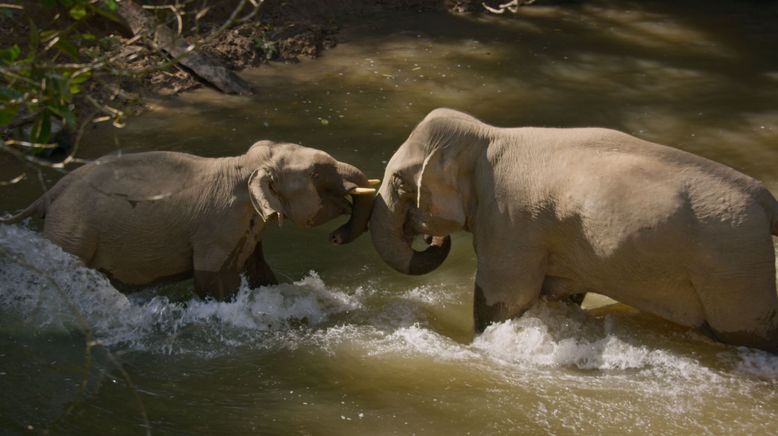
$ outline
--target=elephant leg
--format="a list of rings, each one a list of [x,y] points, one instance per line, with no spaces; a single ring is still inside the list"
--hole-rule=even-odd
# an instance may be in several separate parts
[[[220,301],[226,301],[232,298],[236,294],[240,284],[240,275],[235,271],[221,271],[215,272],[194,270],[194,280],[195,290],[199,297],[205,298],[210,296]]]
[[[260,240],[256,245],[253,253],[248,259],[246,263],[246,272],[248,276],[249,284],[252,288],[277,284],[278,282],[272,270],[265,260],[262,248],[262,243]]]
[[[778,354],[778,297],[776,293],[774,260],[766,261],[756,265],[751,265],[747,268],[743,265],[731,265],[737,261],[737,256],[728,257],[727,269],[715,269],[708,273],[693,275],[692,281],[703,307],[706,325],[701,326],[705,332],[719,341],[735,345],[754,347]]]
[[[587,294],[586,292],[582,292],[580,293],[572,294],[565,298],[565,301],[576,305],[579,307],[581,306]]]
[[[221,301],[226,301],[235,295],[240,285],[240,274],[237,265],[237,249],[227,250],[217,244],[210,244],[205,242],[194,245],[193,262],[194,285],[196,293],[202,298],[210,296]]]
[[[474,300],[473,309],[474,331],[477,334],[483,333],[487,326],[493,322],[506,319],[508,311],[507,305],[502,302],[495,302],[492,304],[488,304],[482,288],[476,283],[474,286]]]
[[[482,333],[490,323],[504,321],[519,316],[534,304],[540,295],[545,273],[545,255],[539,253],[529,254],[525,253],[519,258],[515,258],[509,263],[505,261],[505,256],[495,258],[501,261],[491,266],[484,255],[479,254],[474,296],[474,330],[476,334]]]
[[[570,280],[559,277],[551,276],[545,276],[542,286],[542,295],[551,300],[563,300],[576,305],[580,307],[586,296],[587,292],[576,288]]]

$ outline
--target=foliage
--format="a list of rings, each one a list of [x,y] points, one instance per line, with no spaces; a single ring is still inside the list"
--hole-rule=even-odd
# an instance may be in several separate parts
[[[0,3],[0,71],[0,153],[8,153],[28,164],[52,166],[40,158],[56,147],[57,132],[67,132],[73,145],[64,161],[54,166],[61,167],[73,159],[84,126],[89,122],[112,121],[117,128],[124,125],[124,112],[110,102],[118,94],[125,94],[116,84],[120,78],[137,79],[175,66],[181,59],[170,59],[157,44],[153,35],[143,33],[129,39],[111,34],[111,29],[127,28],[120,16],[125,5],[116,0],[26,0],[18,4]],[[142,8],[161,24],[173,26],[178,36],[189,30],[199,33],[203,18],[221,2],[202,0],[176,0],[174,4],[143,4]],[[225,9],[230,16],[219,26],[212,26],[206,37],[197,37],[190,47],[199,46],[215,39],[233,25],[254,19],[262,0],[235,0]],[[263,42],[268,50],[273,49],[269,42]]]
[[[77,130],[74,98],[83,91],[88,82],[105,71],[110,61],[104,49],[110,42],[109,38],[101,38],[89,32],[84,24],[94,17],[118,22],[116,0],[40,0],[38,5],[18,6],[2,5],[3,20],[26,20],[29,32],[26,44],[15,43],[9,46],[0,48],[0,75],[3,81],[0,91],[0,129],[31,125],[23,140],[3,141],[2,146],[7,149],[11,145],[20,145],[35,155],[45,149],[52,136],[53,126],[60,125],[73,131]],[[41,27],[41,20],[35,20],[27,13],[32,10],[36,15],[52,17],[45,27]],[[101,111],[110,113],[116,123],[120,122],[121,111],[103,107]],[[35,10],[29,6],[40,6]]]
[[[270,38],[267,33],[263,33],[258,37],[254,39],[253,44],[255,49],[262,53],[265,60],[268,61],[274,58],[278,53],[278,43]]]

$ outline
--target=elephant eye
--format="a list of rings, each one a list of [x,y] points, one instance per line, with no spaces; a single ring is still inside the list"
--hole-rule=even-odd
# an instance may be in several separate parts
[[[400,198],[408,198],[415,197],[415,188],[411,185],[404,181],[400,174],[395,173],[392,178],[392,185],[395,191]]]

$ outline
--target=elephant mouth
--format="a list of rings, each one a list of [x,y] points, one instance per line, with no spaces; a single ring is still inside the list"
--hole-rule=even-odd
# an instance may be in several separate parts
[[[440,231],[440,226],[433,225],[434,219],[423,219],[416,213],[412,211],[409,211],[403,225],[403,232],[406,240],[410,242],[414,241],[417,237],[421,237],[421,239],[430,246],[435,238],[446,238],[450,236],[450,232]]]
[[[315,227],[342,215],[350,215],[353,210],[353,204],[348,197],[338,197],[324,200],[328,202],[329,206],[323,204],[316,213],[316,214],[305,221],[305,227]]]

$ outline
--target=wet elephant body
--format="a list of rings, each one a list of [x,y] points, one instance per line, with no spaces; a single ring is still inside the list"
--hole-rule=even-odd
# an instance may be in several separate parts
[[[226,299],[236,291],[240,283],[240,274],[245,271],[252,286],[275,283],[276,279],[262,253],[261,237],[267,223],[273,219],[289,219],[302,227],[316,226],[344,214],[351,214],[350,220],[331,234],[334,243],[350,242],[365,230],[372,206],[372,199],[366,178],[358,168],[336,160],[322,151],[293,144],[259,141],[240,157],[205,158],[184,153],[159,151],[105,157],[72,171],[23,212],[4,222],[12,222],[33,215],[44,217],[44,235],[67,251],[81,258],[86,265],[104,271],[115,284],[124,289],[193,276],[196,290],[200,295]]]
[[[730,168],[677,149],[655,144],[609,129],[496,128],[465,114],[445,108],[432,111],[414,130],[388,163],[370,223],[374,245],[387,264],[408,275],[428,272],[444,261],[448,234],[461,229],[472,232],[477,261],[474,306],[475,330],[482,331],[488,324],[520,315],[542,295],[558,299],[594,291],[683,325],[706,328],[723,342],[778,351],[778,301],[775,284],[775,260],[771,234],[778,234],[778,203],[761,183]],[[417,234],[435,235],[433,243],[425,252],[412,250],[410,243]]]

